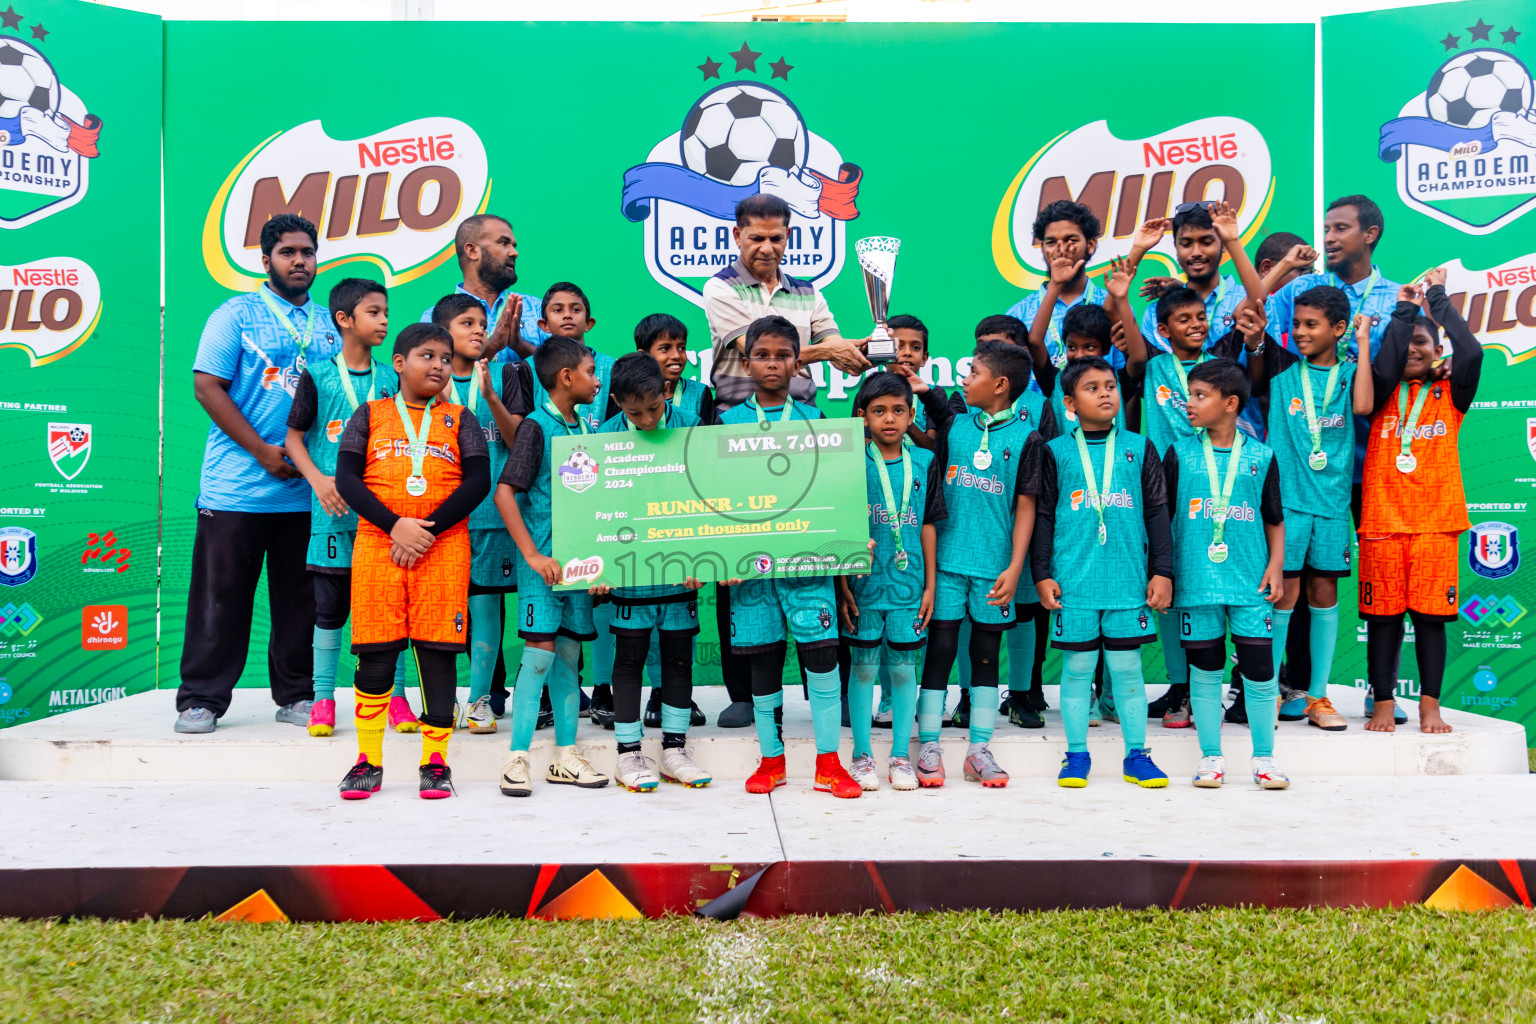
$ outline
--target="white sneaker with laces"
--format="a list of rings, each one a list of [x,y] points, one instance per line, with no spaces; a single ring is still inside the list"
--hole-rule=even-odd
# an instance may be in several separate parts
[[[663,748],[661,766],[661,779],[666,782],[679,784],[692,788],[700,788],[708,786],[712,780],[712,775],[694,763],[689,756],[685,748],[679,747]]]
[[[532,794],[530,759],[528,751],[510,751],[508,759],[504,765],[499,782],[499,788],[503,795],[518,797],[526,797]]]
[[[490,704],[490,697],[487,695],[470,704],[463,706],[462,726],[467,728],[470,733],[475,734],[496,733],[498,725]]]
[[[1193,785],[1198,788],[1220,788],[1224,780],[1224,758],[1219,755],[1202,757],[1193,778]]]
[[[1254,782],[1264,789],[1285,789],[1291,784],[1287,775],[1280,770],[1273,756],[1253,757],[1251,764]]]
[[[862,791],[875,791],[879,789],[879,780],[876,766],[873,756],[869,754],[862,754],[853,758],[848,773],[860,784]]]
[[[618,754],[615,780],[619,786],[633,792],[652,792],[659,788],[660,780],[651,761],[638,751],[630,751]]]
[[[572,746],[556,747],[555,755],[546,772],[546,781],[553,784],[573,785],[582,788],[604,788],[610,783],[609,777],[599,772]]]
[[[920,787],[910,758],[893,756],[888,760],[888,778],[894,790],[901,791],[911,791]]]

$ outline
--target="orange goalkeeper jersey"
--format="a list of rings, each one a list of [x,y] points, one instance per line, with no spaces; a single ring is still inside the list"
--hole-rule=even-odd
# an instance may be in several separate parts
[[[1430,388],[1415,431],[1411,452],[1417,464],[1410,474],[1398,469],[1402,425],[1399,421],[1399,392],[1395,390],[1371,421],[1362,480],[1362,515],[1359,533],[1366,538],[1398,533],[1461,532],[1470,529],[1458,451],[1459,433],[1465,415],[1452,403],[1450,382],[1442,380],[1423,382],[1415,380],[1398,384],[1398,391],[1406,391],[1410,411],[1422,387]]]

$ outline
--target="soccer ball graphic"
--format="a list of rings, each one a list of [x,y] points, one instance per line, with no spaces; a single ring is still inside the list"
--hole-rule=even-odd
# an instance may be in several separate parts
[[[86,438],[86,432],[82,427],[76,426],[71,429],[68,434],[70,441],[74,444],[79,444],[84,442]]]
[[[799,112],[784,95],[768,87],[752,83],[733,83],[720,86],[700,98],[687,114],[681,134],[681,153],[684,166],[717,181],[739,186],[752,183],[765,166],[774,166],[794,174],[805,164],[808,135]]]
[[[12,118],[18,116],[22,107],[29,106],[51,115],[56,112],[59,101],[59,83],[52,67],[39,51],[20,40],[10,37],[0,37],[0,117]]]
[[[1445,63],[1434,73],[1425,94],[1429,113],[1435,120],[1465,128],[1479,128],[1487,126],[1497,112],[1524,113],[1533,106],[1533,88],[1531,74],[1518,59],[1500,50],[1481,48],[1456,55]]]
[[[578,472],[584,473],[597,470],[597,463],[587,452],[581,449],[575,449],[566,461],[566,466]]]

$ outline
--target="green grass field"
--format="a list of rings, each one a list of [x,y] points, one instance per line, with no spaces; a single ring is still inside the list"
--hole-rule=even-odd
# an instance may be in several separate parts
[[[1526,911],[1446,915],[1420,909],[1389,911],[1242,911],[969,913],[712,922],[680,918],[657,922],[542,923],[517,921],[371,925],[268,925],[162,922],[0,923],[0,1021],[141,1022],[495,1022],[607,1020],[733,1024],[827,1021],[1013,1021],[1216,1022],[1220,1024],[1536,1021],[1536,916]]]

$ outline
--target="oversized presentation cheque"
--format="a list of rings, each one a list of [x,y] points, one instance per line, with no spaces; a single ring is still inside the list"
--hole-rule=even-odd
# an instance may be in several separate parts
[[[870,567],[863,422],[852,418],[759,423],[557,437],[552,440],[552,554],[564,569],[561,589],[679,584],[691,576],[702,581],[867,573]]]

